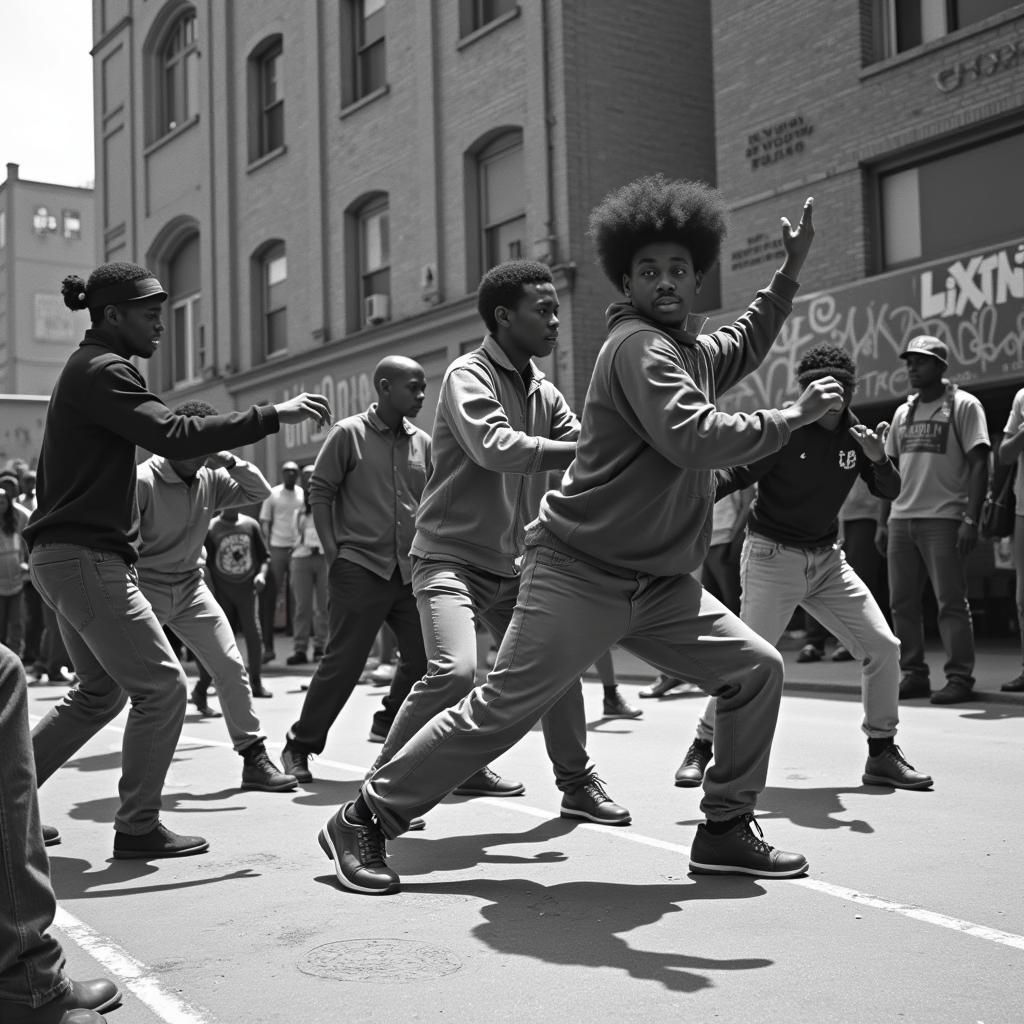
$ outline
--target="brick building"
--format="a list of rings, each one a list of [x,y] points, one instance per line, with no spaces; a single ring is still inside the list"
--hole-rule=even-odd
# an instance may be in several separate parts
[[[64,306],[59,290],[60,280],[69,273],[89,274],[95,259],[95,228],[92,190],[21,179],[17,163],[7,163],[6,181],[0,182],[0,394],[49,395],[66,358],[80,340],[89,322],[87,313],[73,313]]]
[[[585,231],[589,210],[608,190],[644,172],[715,179],[710,10],[706,0],[649,0],[626,32],[619,0],[225,0],[214,4],[173,0],[94,0],[94,60],[101,259],[134,259],[151,267],[169,287],[168,335],[147,373],[171,402],[201,396],[226,410],[307,390],[330,392],[337,417],[363,409],[373,397],[369,373],[382,355],[397,352],[419,359],[435,384],[450,360],[478,342],[484,331],[475,310],[475,287],[486,267],[517,254],[551,263],[562,302],[563,335],[549,372],[574,405],[581,405],[613,290],[596,269]],[[309,460],[318,450],[320,434],[289,427],[254,454],[272,472],[281,459]]]

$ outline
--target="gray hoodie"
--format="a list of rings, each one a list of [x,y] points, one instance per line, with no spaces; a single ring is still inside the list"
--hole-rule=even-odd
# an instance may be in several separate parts
[[[710,540],[714,494],[714,470],[752,462],[776,451],[789,440],[790,428],[777,410],[729,414],[716,409],[716,397],[761,365],[791,309],[798,283],[778,272],[767,289],[760,291],[740,320],[709,335],[696,336],[670,330],[643,319],[629,303],[615,303],[608,310],[609,335],[598,356],[584,406],[576,458],[563,478],[561,490],[549,491],[543,499],[538,520],[528,530],[527,543],[567,548],[584,560],[617,572],[670,576],[693,572],[704,560]]]

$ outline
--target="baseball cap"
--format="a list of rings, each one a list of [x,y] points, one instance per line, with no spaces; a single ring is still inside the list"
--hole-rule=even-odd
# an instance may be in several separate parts
[[[911,354],[917,354],[930,356],[938,360],[944,366],[948,366],[948,348],[946,344],[936,337],[930,336],[918,336],[911,340],[899,358],[904,359]]]
[[[293,470],[297,472],[299,471],[299,465],[294,461],[287,461],[281,466],[282,471],[287,470]]]

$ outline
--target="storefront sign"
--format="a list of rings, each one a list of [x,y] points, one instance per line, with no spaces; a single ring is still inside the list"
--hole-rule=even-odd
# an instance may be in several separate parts
[[[1018,40],[1002,45],[994,49],[977,54],[972,58],[959,62],[951,67],[942,69],[935,73],[934,80],[939,90],[945,93],[954,91],[967,82],[976,82],[983,78],[991,77],[998,72],[1018,67],[1024,54],[1024,40]]]
[[[828,344],[844,348],[857,362],[859,383],[855,405],[903,400],[908,390],[905,365],[899,356],[911,338],[923,334],[937,336],[947,344],[950,354],[949,378],[967,385],[1024,380],[1024,241],[1020,241],[881,276],[798,299],[772,351],[759,369],[720,398],[720,407],[728,411],[778,407],[796,395],[795,370],[803,355],[815,345]],[[735,315],[712,318],[705,331],[735,319]]]

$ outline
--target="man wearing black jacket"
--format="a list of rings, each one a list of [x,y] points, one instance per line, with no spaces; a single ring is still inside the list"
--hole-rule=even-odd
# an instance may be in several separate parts
[[[61,372],[48,407],[38,470],[38,506],[23,534],[29,544],[31,579],[45,602],[53,608],[80,682],[33,730],[37,780],[42,783],[131,702],[123,738],[120,807],[115,818],[114,857],[147,859],[204,852],[209,844],[200,836],[178,836],[160,823],[161,789],[184,720],[187,681],[150,605],[139,589],[135,563],[138,558],[140,515],[136,492],[136,445],[171,459],[189,459],[258,441],[284,424],[314,419],[324,426],[330,421],[330,406],[322,396],[305,394],[275,406],[255,406],[247,411],[205,417],[176,415],[149,389],[131,357],[150,358],[156,351],[164,329],[160,314],[167,295],[152,273],[134,264],[113,262],[95,269],[87,283],[72,275],[62,283],[65,304],[71,309],[89,309],[92,326]]]
[[[750,465],[716,472],[716,498],[757,483],[757,494],[751,510],[741,561],[741,619],[772,644],[777,643],[797,605],[811,614],[862,663],[863,728],[870,747],[862,782],[908,789],[927,789],[933,779],[913,769],[894,742],[898,721],[899,645],[870,591],[846,561],[838,539],[838,512],[859,475],[874,495],[891,501],[900,491],[900,475],[884,452],[885,422],[873,430],[860,423],[849,410],[856,382],[854,361],[844,352],[830,345],[811,349],[798,364],[797,377],[801,389],[823,377],[832,377],[844,385],[844,405],[792,434],[788,443],[776,452]],[[716,700],[711,698],[698,725],[696,736],[676,774],[676,786],[698,786],[711,759]]]

